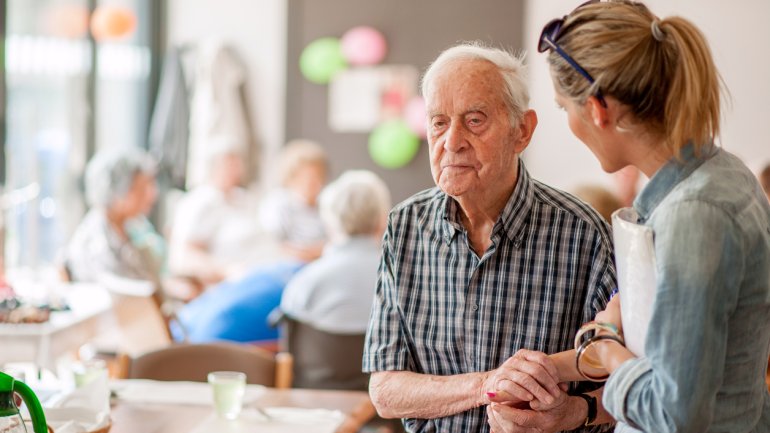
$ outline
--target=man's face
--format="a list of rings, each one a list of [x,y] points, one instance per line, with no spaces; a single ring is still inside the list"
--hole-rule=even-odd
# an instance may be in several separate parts
[[[502,96],[504,85],[502,78],[492,63],[481,60],[457,60],[444,67],[436,77],[425,96],[428,116],[428,139],[430,154],[431,170],[434,181],[444,192],[453,197],[478,195],[490,189],[506,188],[515,183],[517,173],[516,130],[512,127],[510,117]]]

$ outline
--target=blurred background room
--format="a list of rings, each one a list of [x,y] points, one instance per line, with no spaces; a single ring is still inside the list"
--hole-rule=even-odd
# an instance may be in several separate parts
[[[376,282],[375,264],[337,251],[349,238],[329,230],[318,198],[342,193],[324,188],[350,169],[383,183],[383,202],[393,205],[433,185],[428,163],[425,108],[417,87],[423,71],[442,50],[465,40],[527,53],[531,106],[538,114],[539,126],[523,158],[532,177],[575,194],[608,216],[616,208],[629,205],[646,180],[637,171],[608,175],[568,129],[565,114],[556,107],[545,56],[535,55],[541,24],[577,6],[580,1],[494,0],[257,0],[0,0],[2,54],[0,67],[0,320],[0,370],[25,370],[27,378],[62,377],[73,363],[104,358],[113,377],[131,376],[121,361],[175,345],[229,342],[274,354],[293,351],[295,386],[365,391],[367,378],[354,370],[352,381],[338,377],[354,368],[337,357],[361,352],[365,328],[359,316],[349,327],[339,322],[352,305],[369,305]],[[726,148],[746,162],[770,191],[770,55],[770,1],[648,0],[647,4],[660,15],[685,15],[704,31],[730,94],[721,134]],[[336,271],[337,290],[319,290],[311,300],[309,276],[331,260],[350,260],[351,278]],[[298,274],[305,287],[282,305],[303,306],[299,311],[281,311],[283,290]],[[315,328],[319,318],[303,320],[315,305],[324,305],[323,313],[335,317],[336,328]],[[339,199],[352,207],[329,210],[342,219],[359,202]],[[399,429],[375,419],[369,429]],[[321,377],[297,370],[310,362]],[[312,352],[337,347],[342,351],[328,356]],[[316,339],[316,344],[299,345],[295,339]],[[380,222],[370,232],[381,237]]]

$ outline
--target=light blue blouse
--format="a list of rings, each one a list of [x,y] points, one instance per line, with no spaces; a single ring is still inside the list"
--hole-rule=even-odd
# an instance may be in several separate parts
[[[697,157],[691,145],[683,149],[682,161],[672,160],[656,173],[634,203],[641,222],[653,229],[658,273],[656,297],[645,346],[646,357],[626,361],[610,377],[604,391],[604,405],[618,422],[617,432],[643,431],[652,433],[675,432],[770,432],[770,398],[764,381],[770,342],[770,207],[754,176],[737,157],[713,146],[707,146]]]

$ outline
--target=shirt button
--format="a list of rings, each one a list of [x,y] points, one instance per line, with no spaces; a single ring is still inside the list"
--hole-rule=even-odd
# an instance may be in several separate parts
[[[471,305],[471,310],[473,311],[477,311],[479,307],[478,306],[478,305],[474,303],[474,304]]]
[[[515,239],[513,243],[514,247],[518,249],[519,248],[521,247],[521,240],[517,238],[518,239]]]

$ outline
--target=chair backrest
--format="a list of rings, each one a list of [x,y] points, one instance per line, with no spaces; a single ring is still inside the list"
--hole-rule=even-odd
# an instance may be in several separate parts
[[[263,349],[249,346],[223,342],[210,344],[180,344],[146,353],[133,359],[124,358],[124,377],[131,379],[148,379],[168,381],[189,381],[206,382],[208,373],[212,371],[240,371],[246,373],[248,384],[259,384],[279,388],[291,388],[292,376],[291,368],[292,356],[286,353],[274,354]]]
[[[362,372],[362,362],[365,334],[336,334],[323,331],[284,315],[281,319],[282,327],[282,350],[289,352],[293,358],[293,387],[303,388],[355,390],[367,390],[369,375]]]

